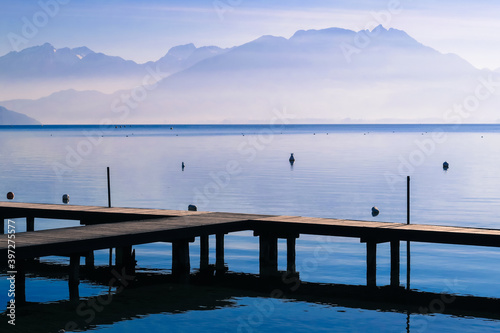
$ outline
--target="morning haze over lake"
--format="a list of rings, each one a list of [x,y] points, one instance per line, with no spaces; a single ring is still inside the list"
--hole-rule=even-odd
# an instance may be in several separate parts
[[[500,74],[499,5],[486,2],[336,1],[283,2],[249,1],[85,1],[48,0],[19,2],[8,0],[2,4],[0,35],[0,213],[4,223],[0,246],[0,326],[4,332],[139,332],[271,332],[284,329],[293,332],[497,332],[500,328],[498,273],[500,253],[500,178],[498,170],[500,151]]]

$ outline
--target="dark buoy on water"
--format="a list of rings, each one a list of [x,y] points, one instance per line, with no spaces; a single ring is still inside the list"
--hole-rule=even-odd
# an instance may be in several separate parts
[[[373,208],[372,206],[371,213],[373,217],[374,217],[378,215],[379,215],[380,212],[378,208],[374,206]]]
[[[68,203],[70,199],[68,194],[64,194],[62,197],[62,201],[65,205],[66,204]]]
[[[185,165],[183,161],[181,165],[182,171],[184,171]]]
[[[191,204],[191,205],[188,206],[188,211],[197,211],[197,206]]]
[[[443,168],[444,170],[448,170],[449,166],[449,163],[445,161],[443,164]]]
[[[292,165],[295,161],[294,155],[292,152],[291,155],[289,159],[289,161]]]
[[[14,193],[12,192],[8,192],[7,195],[7,199],[10,200],[14,199]]]

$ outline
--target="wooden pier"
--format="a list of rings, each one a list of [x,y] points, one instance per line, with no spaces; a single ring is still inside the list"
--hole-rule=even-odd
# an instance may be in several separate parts
[[[172,242],[172,274],[181,281],[187,281],[190,273],[189,244],[196,237],[200,237],[200,270],[208,269],[209,235],[216,235],[216,260],[215,269],[218,274],[224,274],[224,235],[233,232],[249,230],[259,237],[259,252],[260,276],[264,279],[278,276],[278,239],[287,239],[287,274],[299,274],[295,270],[295,241],[302,234],[350,237],[358,238],[366,244],[366,283],[368,287],[376,287],[376,260],[377,244],[390,242],[391,265],[390,286],[400,288],[400,241],[406,241],[496,247],[500,247],[500,230],[397,223],[360,221],[337,219],[284,216],[148,209],[114,208],[62,205],[32,204],[1,202],[0,207],[0,229],[3,233],[5,219],[26,217],[28,233],[15,233],[16,281],[16,303],[26,302],[24,260],[53,255],[70,256],[69,279],[70,299],[78,300],[80,257],[86,257],[92,267],[92,254],[95,250],[116,248],[116,265],[132,273],[136,265],[132,250],[133,245],[157,242]],[[76,220],[83,226],[38,231],[34,231],[35,218],[46,218]],[[6,262],[8,254],[8,235],[0,235],[0,258]]]

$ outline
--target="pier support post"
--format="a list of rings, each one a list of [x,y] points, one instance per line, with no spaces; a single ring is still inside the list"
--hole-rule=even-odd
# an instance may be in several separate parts
[[[259,235],[259,264],[260,268],[259,270],[261,278],[267,278],[279,275],[278,274],[278,247],[277,236],[265,233],[264,233]]]
[[[287,275],[296,274],[296,238],[298,238],[298,235],[297,237],[293,236],[286,237],[287,241]]]
[[[29,232],[33,231],[36,229],[34,228],[35,222],[35,218],[33,216],[30,216],[26,217],[26,231]]]
[[[116,267],[120,272],[122,268],[125,268],[126,273],[132,275],[136,274],[135,273],[135,259],[133,255],[133,252],[131,244],[130,246],[118,247],[117,247],[115,251],[116,251],[115,263]]]
[[[200,236],[200,273],[204,273],[208,272],[209,268],[209,236],[207,235],[202,235],[204,236]]]
[[[26,264],[26,260],[22,259],[17,259],[15,269],[16,267],[15,282],[15,301],[17,305],[22,305],[26,303],[26,273],[25,268]]]
[[[189,244],[189,239],[184,239],[182,240],[177,240],[172,242],[172,276],[180,282],[188,283],[189,279],[190,269]]]
[[[70,258],[69,277],[68,280],[70,300],[72,302],[78,302],[79,300],[79,275],[80,259],[80,255],[78,254],[71,254]]]
[[[391,287],[398,288],[400,284],[400,241],[398,240],[394,240],[390,242],[391,261],[390,282]]]
[[[366,242],[367,256],[366,258],[367,262],[367,270],[366,274],[367,280],[367,286],[370,287],[376,287],[376,258],[377,242],[373,241],[370,240]]]
[[[216,275],[223,275],[226,271],[227,270],[224,262],[224,233],[219,233],[217,234],[216,235],[216,262],[215,267],[216,271]]]
[[[26,217],[26,232],[31,232],[35,231],[35,217],[31,216],[27,216],[29,217]],[[30,259],[30,262],[38,262],[40,258],[36,257],[32,259]]]
[[[92,270],[95,268],[95,262],[94,251],[89,251],[85,257],[85,265],[87,269]]]

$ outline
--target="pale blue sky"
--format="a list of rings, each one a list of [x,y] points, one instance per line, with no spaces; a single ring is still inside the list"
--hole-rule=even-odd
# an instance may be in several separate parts
[[[359,30],[381,23],[387,28],[391,27],[404,30],[419,41],[444,53],[451,52],[458,54],[477,67],[500,68],[500,3],[482,0],[475,1],[453,0],[436,1],[426,0],[350,0],[332,1],[312,0],[308,1],[286,0],[281,1],[257,0],[204,0],[184,1],[146,0],[142,1],[116,0],[0,0],[0,56],[13,50],[49,42],[57,48],[87,46],[95,51],[115,55],[141,62],[156,60],[165,54],[170,47],[193,42],[196,46],[213,45],[228,47],[244,43],[266,34],[289,37],[297,30],[336,27]],[[399,4],[399,9],[386,16],[393,4]],[[49,15],[45,14],[39,3],[48,5]],[[29,24],[35,24],[36,31],[25,29]],[[54,2],[60,8],[54,9]]]

